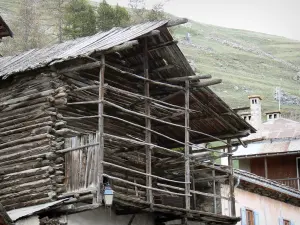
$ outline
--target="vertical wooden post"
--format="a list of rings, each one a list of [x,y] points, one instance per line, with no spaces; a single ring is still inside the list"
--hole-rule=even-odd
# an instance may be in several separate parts
[[[215,195],[213,201],[214,199],[213,203],[214,209],[214,213],[217,213],[217,205],[216,192],[216,188],[215,173],[215,169],[212,170],[213,182],[213,194]],[[215,162],[213,159],[213,166],[215,166]]]
[[[268,170],[267,157],[264,157],[264,162],[265,174],[265,178],[268,178]]]
[[[103,112],[104,102],[103,104],[104,98],[104,83],[105,63],[105,57],[103,54],[101,57],[101,67],[99,75],[99,95],[98,114],[99,118],[98,119],[99,142],[99,151],[96,155],[96,159],[97,177],[97,198],[96,202],[101,205],[103,198],[102,190],[103,182],[103,166],[102,162],[104,158],[104,121]]]
[[[235,205],[234,187],[234,179],[233,162],[232,155],[229,153],[232,153],[232,147],[230,146],[231,144],[231,139],[229,139],[227,140],[228,146],[228,151],[229,155],[228,156],[228,166],[230,167],[229,184],[230,191],[231,209],[231,216],[236,216]]]
[[[185,159],[185,183],[186,181],[185,188],[185,205],[187,210],[190,210],[190,160],[189,153],[190,155],[189,138],[189,125],[190,127],[189,120],[189,107],[190,87],[190,82],[191,81],[187,80],[185,82],[185,155],[184,153]]]
[[[195,211],[197,207],[197,195],[194,193],[193,194],[193,205]],[[193,190],[194,191],[196,191],[195,178],[194,173],[192,173],[192,180],[193,188],[192,186]]]
[[[146,38],[145,36],[144,43],[144,56],[143,60],[144,64],[144,77],[148,79],[149,77],[148,53],[148,51],[147,36]],[[146,155],[146,173],[151,175],[152,171],[151,164],[152,164],[151,155],[151,150],[149,145],[147,145],[146,147],[145,145]],[[147,118],[145,120],[146,131],[145,132],[145,142],[147,143],[151,143],[151,130],[150,132],[151,126],[151,119]],[[145,114],[150,117],[151,112],[150,103],[149,99],[145,99]],[[147,201],[150,202],[150,207],[152,208],[153,201],[153,197],[152,190],[151,189],[147,189]],[[150,85],[148,81],[145,81],[144,86],[145,97],[150,97]],[[148,187],[152,187],[152,177],[147,175],[146,180],[146,186]]]

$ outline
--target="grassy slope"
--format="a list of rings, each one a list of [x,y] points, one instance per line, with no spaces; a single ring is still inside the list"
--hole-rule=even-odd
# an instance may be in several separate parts
[[[180,46],[188,59],[194,59],[197,68],[197,72],[205,74],[209,73],[215,78],[222,78],[224,83],[212,88],[227,102],[234,107],[248,105],[247,96],[251,94],[259,94],[264,98],[263,107],[264,111],[277,109],[278,105],[273,98],[275,87],[280,85],[284,91],[294,95],[300,96],[299,83],[292,79],[298,73],[295,67],[300,66],[300,42],[291,40],[281,37],[241,30],[231,29],[191,22],[192,27],[179,27],[175,29],[174,34],[178,40],[182,40],[188,31],[191,33],[193,46],[182,44]],[[291,106],[283,105],[283,111],[299,110],[299,106]],[[287,66],[285,62],[280,62],[281,59],[292,64]]]

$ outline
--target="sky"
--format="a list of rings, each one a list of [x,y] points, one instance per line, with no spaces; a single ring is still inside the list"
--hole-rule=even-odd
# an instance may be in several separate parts
[[[300,40],[300,0],[169,0],[165,6],[165,11],[179,17],[183,17],[202,23],[221,26],[231,28],[241,29],[254,31],[287,37],[291,39]],[[128,6],[128,0],[107,0],[108,3],[113,4],[117,4],[124,6]],[[154,4],[158,2],[158,0],[147,0],[147,7],[149,8]],[[102,0],[93,0],[97,2]]]

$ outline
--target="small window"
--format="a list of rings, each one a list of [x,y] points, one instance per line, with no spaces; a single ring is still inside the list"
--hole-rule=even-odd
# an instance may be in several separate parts
[[[248,118],[245,116],[242,118],[245,120]]]
[[[252,100],[252,104],[256,103],[255,102],[253,98]]]
[[[272,119],[272,115],[267,116],[270,118],[268,119]]]
[[[274,114],[274,119],[278,118],[277,117],[277,114]]]
[[[246,225],[255,225],[254,220],[254,212],[252,210],[246,209]]]
[[[251,120],[251,116],[248,116],[248,120],[250,121]]]
[[[257,99],[255,99],[255,104],[257,104]]]
[[[288,220],[283,220],[283,225],[291,225],[291,222]]]

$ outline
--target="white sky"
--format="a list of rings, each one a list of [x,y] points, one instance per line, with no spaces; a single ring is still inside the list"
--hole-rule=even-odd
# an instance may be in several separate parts
[[[189,19],[203,23],[221,26],[255,31],[288,37],[288,38],[300,40],[300,0],[170,0],[165,6],[165,11],[180,17],[185,17]],[[128,0],[107,0],[108,3],[113,4],[117,4],[124,6],[128,6]],[[147,7],[152,7],[150,6],[159,0],[147,0]],[[93,0],[96,1],[103,1],[101,0]]]

